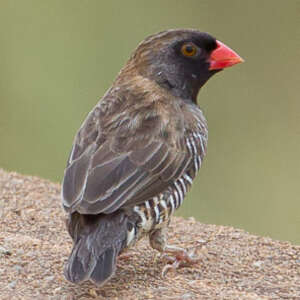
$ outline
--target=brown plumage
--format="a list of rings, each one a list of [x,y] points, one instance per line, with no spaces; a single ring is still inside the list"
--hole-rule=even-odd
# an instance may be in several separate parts
[[[151,36],[140,44],[119,74],[111,87],[87,117],[76,136],[64,176],[62,195],[64,208],[70,213],[67,223],[69,232],[74,242],[74,247],[65,269],[66,278],[74,283],[89,279],[101,285],[114,274],[117,257],[123,250],[132,245],[141,237],[148,233],[152,247],[161,251],[177,252],[182,250],[166,245],[165,231],[174,210],[180,206],[187,191],[200,167],[206,151],[207,139],[207,127],[205,119],[196,102],[198,92],[202,85],[215,73],[225,67],[241,61],[234,52],[209,35],[195,30],[170,30]],[[231,60],[227,60],[230,52]],[[187,260],[189,256],[183,255]]]

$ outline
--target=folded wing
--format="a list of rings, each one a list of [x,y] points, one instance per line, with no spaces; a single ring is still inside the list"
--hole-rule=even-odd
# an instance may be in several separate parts
[[[160,137],[157,126],[153,126],[153,133],[149,127],[146,134],[138,130],[124,138],[124,130],[115,130],[108,135],[102,134],[98,122],[91,122],[94,117],[90,116],[77,135],[64,177],[62,194],[64,208],[70,212],[77,211],[84,214],[112,213],[119,208],[137,204],[157,195],[167,189],[169,185],[185,171],[191,160],[191,154],[182,143],[171,144],[165,139]]]

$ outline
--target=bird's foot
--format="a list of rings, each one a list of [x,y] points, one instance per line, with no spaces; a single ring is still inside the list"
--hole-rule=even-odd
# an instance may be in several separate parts
[[[167,265],[163,268],[162,273],[163,278],[170,270],[177,271],[175,270],[181,267],[188,267],[200,261],[201,257],[196,256],[195,253],[195,248],[189,251],[186,250],[175,246],[167,245],[163,251],[172,255],[165,254],[164,253],[163,258],[166,262],[167,260]]]

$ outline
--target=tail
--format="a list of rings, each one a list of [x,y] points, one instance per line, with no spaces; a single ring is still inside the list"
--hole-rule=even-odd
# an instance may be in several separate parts
[[[70,217],[68,224],[68,230],[74,241],[74,245],[69,258],[66,264],[64,272],[66,279],[74,283],[78,283],[83,281],[90,280],[94,281],[97,285],[102,285],[114,274],[116,267],[116,263],[117,257],[126,244],[127,232],[127,218],[122,211],[108,215],[81,215],[75,212]]]

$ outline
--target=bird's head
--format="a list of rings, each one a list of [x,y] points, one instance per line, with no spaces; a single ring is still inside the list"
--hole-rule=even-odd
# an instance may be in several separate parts
[[[151,36],[145,39],[136,49],[129,60],[129,64],[137,69],[140,75],[153,80],[176,96],[195,101],[199,90],[211,76],[223,69],[241,62],[244,60],[232,50],[209,34],[190,29],[184,30],[169,30]]]

